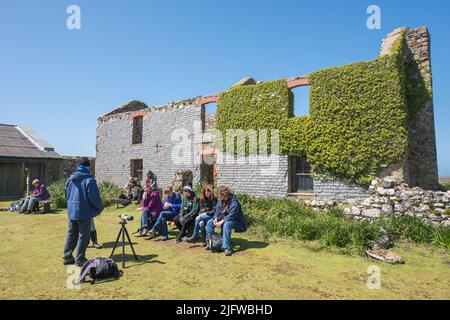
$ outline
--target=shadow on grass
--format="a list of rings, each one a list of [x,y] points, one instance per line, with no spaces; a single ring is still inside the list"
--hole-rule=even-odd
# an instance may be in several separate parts
[[[115,241],[110,242],[102,243],[102,247],[106,249],[112,249],[114,247]],[[120,240],[117,244],[116,250],[122,250],[121,247],[122,247],[122,243]],[[129,248],[130,251],[131,249],[128,241],[126,241],[125,244],[126,251]],[[132,242],[133,247],[134,246],[138,244],[137,242]]]
[[[134,255],[131,253],[126,253],[125,256],[125,262],[133,261],[134,263],[133,265],[129,266],[126,265],[126,269],[146,264],[154,263],[165,264],[165,262],[159,260],[155,260],[153,259],[159,256],[155,254],[141,255],[137,254],[138,260],[135,260]],[[118,252],[118,253],[114,254],[111,258],[118,264],[122,262],[122,254]]]
[[[235,251],[244,251],[248,249],[261,249],[265,248],[269,245],[267,242],[259,241],[255,241],[244,239],[237,238],[232,240],[233,247],[234,246],[238,245],[238,249]]]

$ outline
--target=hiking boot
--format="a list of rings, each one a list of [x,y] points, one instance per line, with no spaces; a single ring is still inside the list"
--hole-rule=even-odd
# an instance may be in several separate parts
[[[181,243],[182,241],[182,239],[178,238],[177,238],[175,242],[177,243]]]
[[[62,258],[64,259],[63,264],[64,265],[74,265],[75,263],[75,259],[72,257],[67,259],[66,258]]]
[[[149,237],[144,240],[150,240],[157,236],[157,233],[151,230],[147,233],[148,236]]]
[[[93,246],[95,249],[102,249],[103,248],[102,245],[98,244],[99,243],[94,243]]]
[[[231,256],[232,255],[232,251],[229,249],[225,249],[224,252],[225,256]]]
[[[147,228],[145,228],[139,232],[140,233],[135,236],[137,237],[143,237],[147,236],[148,231],[149,232]]]
[[[211,247],[207,244],[205,244],[205,250],[211,250]]]
[[[194,243],[197,242],[197,238],[193,237],[190,237],[186,239],[186,242],[190,243]]]

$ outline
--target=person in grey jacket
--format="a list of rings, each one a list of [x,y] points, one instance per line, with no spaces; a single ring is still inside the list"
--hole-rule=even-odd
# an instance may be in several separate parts
[[[88,168],[90,165],[89,159],[83,157],[77,169],[68,180],[65,185],[65,195],[67,200],[68,218],[68,231],[67,238],[64,250],[64,265],[75,264],[81,267],[87,260],[85,256],[86,249],[90,242],[91,220],[103,211],[104,206],[100,197],[100,193],[96,181],[90,173]],[[75,259],[73,256],[73,251],[77,249]]]

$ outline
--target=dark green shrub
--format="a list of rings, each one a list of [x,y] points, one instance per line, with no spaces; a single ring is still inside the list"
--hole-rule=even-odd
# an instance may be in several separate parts
[[[64,190],[64,186],[66,181],[65,179],[61,179],[55,182],[54,182],[48,186],[48,190],[51,196],[52,200],[52,207],[56,208],[60,208],[62,209],[67,208],[67,202],[65,196]]]

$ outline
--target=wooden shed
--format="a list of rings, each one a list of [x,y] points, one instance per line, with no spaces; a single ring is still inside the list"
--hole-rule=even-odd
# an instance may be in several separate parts
[[[44,184],[48,184],[59,179],[61,175],[61,165],[64,159],[54,149],[50,144],[36,134],[33,130],[26,126],[22,125],[19,126],[0,124],[0,199],[15,199],[23,196],[26,190],[26,170],[28,169],[30,173],[30,180],[37,179],[41,180]]]

